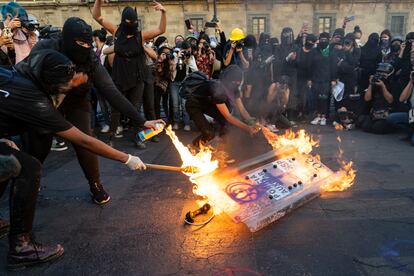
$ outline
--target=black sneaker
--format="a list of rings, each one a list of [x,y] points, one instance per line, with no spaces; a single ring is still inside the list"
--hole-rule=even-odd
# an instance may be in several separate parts
[[[97,182],[99,183],[90,183],[90,190],[92,197],[93,200],[96,204],[101,205],[108,203],[110,201],[110,197],[104,189],[101,183]]]
[[[0,239],[1,239],[6,236],[9,232],[10,227],[10,223],[9,222],[5,220],[0,218]]]
[[[27,267],[42,263],[48,262],[56,259],[62,256],[64,252],[64,248],[60,244],[52,245],[43,245],[35,242],[30,234],[26,233],[10,237],[9,242],[8,262],[7,266],[8,270],[18,270],[23,269]]]

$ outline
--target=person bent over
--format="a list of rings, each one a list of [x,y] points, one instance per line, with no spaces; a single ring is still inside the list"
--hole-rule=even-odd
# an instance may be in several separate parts
[[[205,144],[215,137],[215,127],[206,119],[205,114],[214,119],[219,126],[219,132],[220,136],[224,135],[227,123],[229,123],[251,134],[255,134],[258,130],[256,127],[247,125],[232,115],[231,112],[235,106],[238,110],[245,121],[253,121],[244,106],[240,97],[239,87],[242,80],[242,70],[236,65],[230,65],[222,74],[219,81],[207,81],[196,89],[190,96],[186,103],[186,109],[190,117],[202,133],[193,140],[193,145],[197,147],[201,144]]]

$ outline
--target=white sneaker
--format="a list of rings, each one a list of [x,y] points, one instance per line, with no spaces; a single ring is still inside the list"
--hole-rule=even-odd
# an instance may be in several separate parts
[[[322,126],[326,126],[327,122],[326,117],[325,119],[324,117],[320,119],[320,125]]]
[[[114,137],[117,138],[122,138],[123,136],[123,128],[122,126],[118,126],[115,133]]]
[[[321,120],[321,118],[319,117],[315,117],[317,118],[314,118],[311,122],[312,125],[316,125],[320,124]]]
[[[172,126],[173,130],[179,130],[179,124],[178,123],[174,123],[173,128]]]
[[[184,127],[184,131],[191,131],[191,129],[190,125],[185,125]]]
[[[105,124],[103,127],[102,127],[100,132],[103,133],[108,133],[110,129],[110,126]]]

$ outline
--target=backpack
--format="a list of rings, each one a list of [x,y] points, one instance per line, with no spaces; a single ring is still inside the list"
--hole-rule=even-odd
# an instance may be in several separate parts
[[[197,72],[193,72],[186,77],[182,82],[180,87],[179,94],[183,99],[188,99],[194,91],[195,91],[202,85],[209,81],[209,80],[208,76],[204,73],[200,71],[195,71]]]

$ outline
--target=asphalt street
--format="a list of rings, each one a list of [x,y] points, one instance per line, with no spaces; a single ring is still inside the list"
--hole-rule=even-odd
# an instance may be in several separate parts
[[[338,134],[341,138],[346,158],[354,161],[357,172],[356,184],[345,192],[326,194],[310,202],[278,221],[252,234],[244,224],[236,224],[225,214],[219,215],[203,228],[188,227],[183,224],[185,213],[197,207],[191,184],[186,176],[179,173],[150,170],[143,172],[132,172],[122,164],[101,158],[100,168],[103,183],[111,197],[110,203],[102,207],[92,204],[87,183],[81,171],[73,150],[52,153],[45,162],[34,228],[37,239],[43,242],[61,242],[65,249],[65,255],[55,262],[9,274],[5,269],[8,244],[6,239],[0,240],[0,275],[23,275],[387,275],[414,275],[414,149],[406,142],[400,141],[398,134],[379,136],[356,131],[336,131],[331,127],[307,127],[313,135],[320,139],[320,147],[314,151],[321,154],[322,162],[337,170]],[[115,147],[140,155],[145,162],[169,165],[181,165],[179,156],[166,135],[162,133],[160,144],[150,143],[146,150],[139,151],[134,148],[128,138],[115,141]],[[4,195],[0,203],[2,216],[8,216],[8,196]],[[179,131],[178,136],[187,144],[196,133]]]

